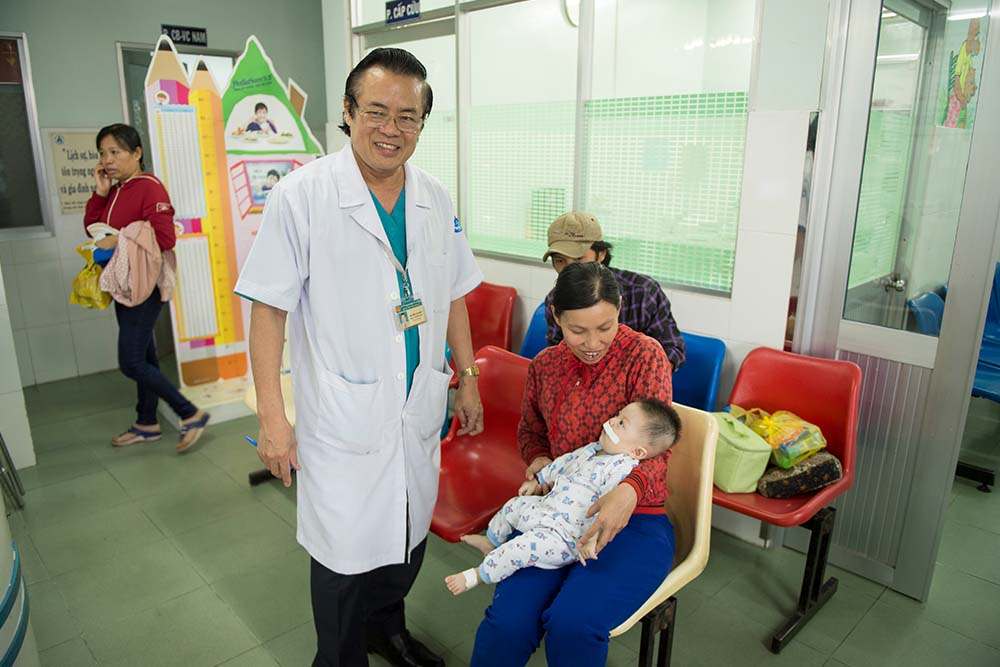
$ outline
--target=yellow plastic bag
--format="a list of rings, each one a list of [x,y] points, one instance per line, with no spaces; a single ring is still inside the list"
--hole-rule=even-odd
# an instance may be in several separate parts
[[[730,412],[733,416],[742,421],[753,431],[762,437],[772,446],[772,461],[781,468],[788,469],[826,447],[826,441],[819,428],[788,411],[779,410],[772,414],[758,408],[754,408],[747,410],[736,405],[731,405]]]
[[[94,263],[93,256],[93,245],[89,242],[76,247],[77,252],[86,260],[86,265],[73,280],[70,303],[86,308],[106,309],[113,299],[109,293],[100,290],[99,281],[102,270],[100,266]]]

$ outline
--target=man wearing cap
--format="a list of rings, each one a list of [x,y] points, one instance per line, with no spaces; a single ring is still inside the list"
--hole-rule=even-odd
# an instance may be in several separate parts
[[[551,256],[553,268],[559,273],[566,265],[578,262],[599,262],[609,267],[618,281],[622,295],[622,301],[619,322],[660,342],[675,372],[683,365],[685,358],[685,344],[672,314],[669,300],[657,281],[644,275],[610,266],[612,245],[604,241],[601,227],[593,214],[582,212],[569,212],[558,217],[548,228],[548,248],[542,260],[547,261]],[[547,325],[546,339],[549,345],[558,344],[562,338],[561,328],[556,324],[551,308],[552,296],[551,290],[545,299],[545,314]]]

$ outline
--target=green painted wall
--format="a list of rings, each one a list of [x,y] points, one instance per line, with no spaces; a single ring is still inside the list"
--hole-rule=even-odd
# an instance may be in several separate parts
[[[156,2],[93,0],[82,2],[71,0],[3,0],[0,4],[0,31],[26,32],[39,121],[42,127],[96,127],[123,120],[115,41],[153,43],[158,38],[161,23],[207,27],[209,48],[242,51],[247,35],[256,34],[284,80],[291,77],[310,95],[305,115],[315,135],[325,144],[326,105],[321,0],[298,0],[283,3],[270,0],[163,0]]]

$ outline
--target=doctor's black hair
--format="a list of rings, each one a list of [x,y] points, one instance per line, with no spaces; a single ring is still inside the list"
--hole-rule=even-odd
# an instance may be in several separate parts
[[[375,49],[362,59],[350,73],[346,80],[344,98],[348,103],[348,112],[353,118],[357,108],[357,100],[359,80],[366,71],[374,67],[379,67],[394,74],[417,78],[423,85],[423,103],[424,107],[422,119],[426,119],[430,114],[433,103],[433,93],[431,87],[427,81],[427,71],[423,64],[412,54],[404,49],[379,47]],[[338,126],[348,137],[351,133],[350,128],[347,124],[346,119]]]
[[[603,264],[594,262],[576,262],[568,265],[559,273],[553,291],[552,306],[556,317],[561,316],[563,312],[588,308],[603,301],[612,304],[617,310],[622,302],[619,286],[615,277],[611,270]]]
[[[120,148],[124,148],[130,152],[135,152],[137,149],[142,150],[141,138],[136,129],[131,126],[120,123],[116,123],[111,125],[103,127],[97,134],[95,143],[98,152],[100,152],[100,145],[105,137],[110,136],[113,138]],[[140,170],[145,170],[144,166],[143,155],[139,159]]]

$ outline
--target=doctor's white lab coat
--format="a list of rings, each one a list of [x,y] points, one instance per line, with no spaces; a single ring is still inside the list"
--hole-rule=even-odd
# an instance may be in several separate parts
[[[350,145],[339,152],[307,164],[282,179],[270,193],[258,234],[235,288],[238,294],[289,312],[292,373],[299,461],[303,470],[297,474],[298,540],[321,565],[340,574],[354,574],[408,561],[410,551],[426,537],[436,499],[440,464],[439,432],[445,415],[450,372],[443,359],[450,302],[472,291],[482,279],[447,192],[432,176],[405,164],[407,267],[415,295],[422,300],[429,321],[419,327],[420,362],[407,398],[404,336],[394,323],[392,307],[400,297],[390,246]]]

